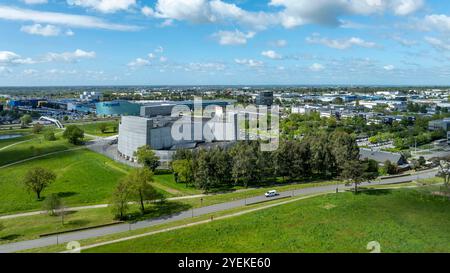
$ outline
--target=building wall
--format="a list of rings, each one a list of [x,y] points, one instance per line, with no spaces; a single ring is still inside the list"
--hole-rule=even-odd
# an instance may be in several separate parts
[[[142,106],[140,109],[140,116],[145,117],[167,116],[170,116],[173,108],[176,105],[156,105],[154,106]]]
[[[200,142],[211,140],[212,141],[234,141],[238,139],[239,130],[237,120],[237,115],[233,115],[234,122],[227,122],[207,120],[196,121],[173,119],[169,122],[158,122],[150,118],[130,116],[123,116],[119,126],[118,150],[122,155],[128,159],[132,159],[135,151],[141,146],[148,145],[155,150],[167,150],[171,148],[175,145]],[[172,135],[172,127],[176,121],[178,126],[189,131],[190,139],[175,139]],[[196,125],[202,127],[202,136],[199,140],[194,138],[194,132]],[[209,130],[211,137],[206,137],[205,132]],[[163,124],[160,127],[157,123]]]
[[[128,116],[124,116],[121,121],[119,125],[118,151],[130,160],[133,156],[134,153],[139,147],[150,144],[148,142],[149,129],[152,128],[152,121],[148,119],[140,117]]]
[[[104,115],[107,116],[120,116],[124,115],[135,116],[139,116],[140,112],[140,105],[126,101],[112,101],[108,102],[104,102],[96,103],[96,114],[100,116]]]

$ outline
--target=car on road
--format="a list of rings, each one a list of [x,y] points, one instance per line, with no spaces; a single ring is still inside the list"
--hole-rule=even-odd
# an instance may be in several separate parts
[[[272,190],[270,191],[269,191],[265,193],[265,197],[273,197],[279,195],[276,190]]]

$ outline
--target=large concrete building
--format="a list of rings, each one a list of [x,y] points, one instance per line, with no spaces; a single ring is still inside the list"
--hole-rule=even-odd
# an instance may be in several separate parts
[[[239,133],[237,118],[237,113],[228,118],[223,116],[205,119],[206,118],[176,117],[155,117],[151,118],[134,116],[123,116],[119,126],[118,150],[120,155],[129,160],[134,160],[134,152],[140,147],[146,145],[150,146],[153,150],[173,150],[184,147],[193,148],[197,143],[219,141],[237,141]]]
[[[170,102],[141,102],[140,115],[123,115],[119,126],[118,153],[129,160],[134,160],[134,152],[140,147],[146,145],[150,146],[153,150],[173,150],[183,147],[194,148],[197,144],[202,142],[225,141],[234,141],[238,139],[239,133],[237,120],[239,115],[231,113],[225,115],[223,109],[233,101],[213,100],[207,100],[199,102],[188,101]],[[204,109],[207,107],[216,107],[215,115],[209,118],[197,117],[193,114],[197,108]],[[185,111],[177,111],[177,113],[173,113],[174,107],[183,106]]]

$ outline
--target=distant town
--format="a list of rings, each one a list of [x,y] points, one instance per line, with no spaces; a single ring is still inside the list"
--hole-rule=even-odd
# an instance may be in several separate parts
[[[410,211],[411,200],[422,205],[414,210],[415,219],[426,219],[418,229],[427,230],[426,222],[438,226],[436,233],[445,232],[446,216],[427,218],[430,213],[440,214],[441,201],[448,203],[450,174],[450,89],[441,87],[348,87],[224,86],[170,87],[66,87],[0,88],[0,252],[170,252],[179,248],[188,251],[187,244],[202,252],[228,251],[227,244],[233,244],[249,231],[241,226],[255,221],[253,237],[279,230],[279,223],[292,223],[287,227],[282,227],[286,234],[297,233],[291,227],[300,224],[307,241],[316,242],[328,229],[316,228],[325,219],[333,219],[333,232],[339,232],[349,222],[357,222],[363,235],[361,241],[349,236],[343,237],[347,244],[318,250],[328,252],[364,252],[392,240],[412,240],[409,234],[396,238],[394,230],[419,224],[414,220],[384,224],[386,217],[403,219]],[[432,249],[425,235],[418,246],[397,242],[391,245],[386,243],[387,252],[422,251],[448,251],[448,243]],[[287,234],[282,244],[291,242],[288,250],[294,252],[315,251]],[[278,245],[261,247],[250,242],[245,251],[281,251]],[[189,236],[159,248],[152,240],[170,242],[178,232],[189,232]],[[384,232],[377,241],[370,241],[373,235],[366,225],[377,225]],[[212,227],[219,233],[234,229],[236,233],[223,234],[224,241],[206,233]],[[214,243],[206,246],[197,236],[210,238]],[[299,221],[299,214],[314,219],[309,222]],[[260,226],[262,215],[270,220],[267,225]],[[353,208],[351,213],[346,209],[351,202]],[[365,218],[369,210],[374,218]],[[274,221],[281,216],[284,222]]]

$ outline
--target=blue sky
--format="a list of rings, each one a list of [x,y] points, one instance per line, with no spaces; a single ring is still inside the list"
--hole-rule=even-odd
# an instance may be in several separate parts
[[[0,8],[0,86],[69,85],[166,85],[235,84],[240,85],[263,84],[323,84],[450,85],[450,6],[447,1],[415,0],[176,0],[1,0]]]

